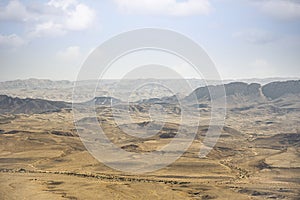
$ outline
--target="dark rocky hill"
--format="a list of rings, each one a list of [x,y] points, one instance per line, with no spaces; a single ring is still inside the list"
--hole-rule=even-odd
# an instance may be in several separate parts
[[[268,98],[266,99],[273,100],[279,98],[286,95],[300,95],[300,80],[295,81],[273,82],[262,86],[257,83],[253,83],[249,84],[241,82],[237,82],[229,83],[224,85],[225,92],[228,100],[231,100],[233,96],[245,97],[244,99],[254,100]],[[197,88],[195,91],[184,99],[188,100],[190,99],[192,95],[196,96],[198,100],[211,100],[210,91],[214,92],[214,97],[216,98],[221,97],[223,88],[219,85],[215,86],[209,86]]]
[[[248,83],[238,82],[232,82],[234,83],[229,83],[224,85],[225,92],[227,97],[232,96],[248,96],[252,98],[260,97],[260,91],[261,85],[256,83],[246,84]],[[211,100],[214,96],[214,98],[218,98],[222,96],[223,92],[224,91],[222,86],[220,85],[216,85],[218,86],[209,86],[197,88],[193,93],[186,97],[187,101],[188,100],[194,95],[196,96],[198,100]],[[213,92],[213,96],[209,95]]]
[[[276,99],[283,96],[291,94],[300,94],[300,80],[295,81],[278,82],[274,82],[267,84],[262,87],[262,92],[264,95],[266,97],[270,99]]]
[[[70,108],[72,104],[64,102],[60,101],[51,101],[39,99],[35,99],[27,98],[26,99],[16,98],[10,97],[6,95],[0,95],[0,113],[5,113],[18,114],[22,113],[27,114],[32,114],[48,112],[52,112],[59,111],[64,108]]]

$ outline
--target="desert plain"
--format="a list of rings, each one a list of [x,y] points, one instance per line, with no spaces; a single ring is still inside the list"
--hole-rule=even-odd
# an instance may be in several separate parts
[[[248,199],[300,199],[300,102],[298,93],[286,91],[282,94],[270,95],[265,87],[263,98],[261,87],[256,94],[249,84],[230,84],[224,86],[228,94],[226,119],[217,143],[205,158],[199,158],[199,150],[203,145],[203,140],[209,127],[210,111],[209,99],[198,94],[199,105],[191,105],[188,109],[192,117],[194,112],[200,113],[201,118],[200,123],[196,128],[197,132],[193,142],[180,158],[166,167],[152,172],[137,174],[115,170],[97,160],[88,152],[79,136],[75,125],[74,116],[69,103],[56,110],[45,111],[44,104],[34,99],[17,99],[4,95],[0,98],[3,110],[13,103],[14,107],[21,105],[20,109],[13,112],[3,111],[0,116],[0,199],[179,199],[235,199],[239,200]],[[105,132],[110,140],[125,151],[137,153],[142,153],[155,151],[173,140],[178,130],[180,112],[175,109],[178,105],[158,99],[135,103],[130,108],[135,120],[123,120],[121,125],[115,123],[114,118],[118,116],[112,114],[110,105],[98,98],[96,113],[99,124]],[[158,118],[155,122],[149,116],[149,107],[153,104],[158,104],[168,113],[169,119],[164,121],[163,126],[156,135],[148,138],[139,138],[126,135],[120,126],[144,128],[149,123],[155,124],[160,123]],[[275,87],[275,91],[279,91],[280,87],[276,84],[270,86]],[[295,84],[299,91],[299,81],[288,83]],[[123,113],[121,105],[116,113]],[[187,129],[194,124],[185,124]],[[43,112],[36,111],[38,106]],[[36,112],[29,112],[31,107]],[[199,92],[203,90],[194,90]]]

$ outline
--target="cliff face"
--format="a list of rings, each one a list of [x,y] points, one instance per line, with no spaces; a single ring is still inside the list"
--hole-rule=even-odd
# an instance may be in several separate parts
[[[223,85],[224,87],[227,99],[230,100],[236,97],[240,97],[244,99],[253,100],[264,99],[268,99],[273,100],[281,97],[287,95],[296,94],[300,94],[300,80],[295,81],[274,82],[261,86],[260,84],[254,83],[249,84],[241,82],[235,82]],[[222,95],[222,86],[209,86],[197,88],[193,93],[186,97],[187,101],[192,95],[196,96],[198,100],[211,100],[210,91],[212,91],[214,95],[213,95],[216,99]]]
[[[293,94],[300,94],[300,80],[295,81],[278,82],[274,82],[267,84],[262,87],[262,92],[266,98],[267,97],[269,99],[276,99],[286,95]]]

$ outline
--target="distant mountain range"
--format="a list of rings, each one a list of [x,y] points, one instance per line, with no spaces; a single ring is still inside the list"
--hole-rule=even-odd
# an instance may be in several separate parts
[[[6,89],[28,89],[26,88],[35,89],[45,89],[62,88],[66,88],[73,87],[75,82],[76,81],[61,80],[55,81],[47,79],[40,79],[30,78],[32,79],[27,79],[21,80],[21,79],[9,81],[6,81],[0,82],[0,88],[1,90]],[[230,79],[222,80],[223,83],[227,84],[228,83],[235,82],[254,83],[258,83],[264,85],[273,82],[293,80],[297,80],[300,79],[300,78],[282,78],[278,77],[278,78],[274,77],[276,78],[262,78],[240,79]],[[221,81],[217,80],[190,79],[186,79],[191,85],[191,86],[196,88],[199,87],[207,85],[218,85],[222,82]],[[105,79],[107,80],[102,80],[104,84],[114,84],[118,82],[120,80],[114,79]],[[84,85],[89,85],[93,84],[98,83],[99,80],[84,80],[79,82],[86,84]],[[176,83],[176,79],[165,79],[162,81],[168,81],[170,82],[175,81]],[[134,81],[138,81],[140,80],[136,80]]]
[[[73,87],[73,82],[71,81],[64,80],[58,81],[54,81],[46,79],[28,79],[24,80],[16,80],[10,81],[0,82],[0,87],[2,90],[7,89],[43,89],[60,88]]]
[[[257,83],[252,83],[234,82],[223,85],[225,90],[228,103],[229,102],[237,98],[241,101],[270,101],[289,96],[289,95],[296,96],[299,100],[300,96],[300,80],[289,80],[291,81],[273,82],[269,83],[263,86]],[[71,108],[71,104],[63,101],[53,101],[40,99],[28,98],[23,99],[15,97],[15,98],[4,95],[0,95],[0,113],[7,113],[18,114],[23,113],[28,114],[50,112],[60,111],[62,109],[67,108]],[[194,90],[193,93],[184,98],[187,102],[191,97],[193,95],[195,95],[199,101],[209,101],[211,98],[209,91],[213,89],[216,93],[215,97],[217,98],[218,94],[222,94],[221,92],[223,88],[220,84],[215,86],[210,86],[200,87]],[[176,99],[175,95],[170,97],[154,98],[140,100],[135,103],[149,103],[147,104],[156,103],[163,104],[170,103],[174,103]],[[109,105],[112,100],[115,103],[121,103],[122,101],[118,99],[111,97],[97,97],[92,100],[85,103],[95,102],[96,105]],[[67,81],[66,84],[70,84]],[[47,84],[47,81],[44,83]]]
[[[144,99],[159,98],[176,94],[176,96],[182,98],[189,95],[194,90],[200,87],[204,87],[208,85],[214,86],[231,83],[240,82],[249,84],[253,83],[257,83],[261,85],[265,85],[271,82],[292,80],[291,78],[267,78],[263,79],[251,79],[229,80],[214,80],[192,79],[179,80],[177,79],[139,79],[135,80],[131,79],[124,80],[112,79],[101,80],[98,86],[99,80],[85,80],[77,82],[64,80],[60,81],[55,81],[44,79],[31,79],[0,82],[0,94],[1,94],[13,97],[39,99],[44,99],[46,100],[72,102],[72,93],[74,85],[83,92],[81,94],[78,100],[79,102],[88,99],[90,93],[94,93],[97,97],[106,96],[111,96],[126,101],[129,96],[131,101],[138,101]],[[136,88],[137,90],[133,93],[127,88]],[[137,89],[136,86],[143,86],[142,90]],[[186,82],[190,87],[189,91],[183,84],[187,86]],[[147,83],[154,83],[152,84],[147,86]],[[172,94],[169,89],[168,88],[172,89]],[[97,88],[94,87],[98,84]],[[294,80],[298,80],[296,77]],[[165,87],[159,87],[161,86],[167,86]]]
[[[70,108],[72,104],[60,101],[51,101],[39,99],[33,99],[29,98],[23,99],[10,97],[6,95],[0,95],[0,113],[5,113],[18,114],[22,113],[27,114],[41,113],[50,112],[54,112],[59,111],[64,108]]]

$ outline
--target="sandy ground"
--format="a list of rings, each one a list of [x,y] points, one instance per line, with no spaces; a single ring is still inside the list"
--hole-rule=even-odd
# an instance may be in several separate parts
[[[207,126],[199,127],[197,138],[185,154],[174,163],[160,170],[145,174],[138,175],[126,173],[114,170],[99,162],[87,152],[76,132],[73,122],[72,114],[68,110],[63,112],[31,115],[1,115],[0,123],[0,199],[140,199],[235,199],[239,200],[248,199],[300,199],[300,165],[299,120],[297,112],[283,115],[266,115],[256,111],[251,111],[236,113],[232,112],[228,114],[226,125],[216,146],[205,159],[199,159],[198,154]],[[121,147],[127,147],[126,145],[135,144],[136,148],[126,150],[140,152],[154,150],[169,142],[172,138],[155,137],[148,140],[138,140],[134,141],[130,138],[123,137],[116,139],[116,134],[122,134],[119,129],[111,123],[109,113],[100,116],[107,120],[103,126],[108,132],[108,136]],[[166,129],[173,130],[174,122],[167,125]]]

